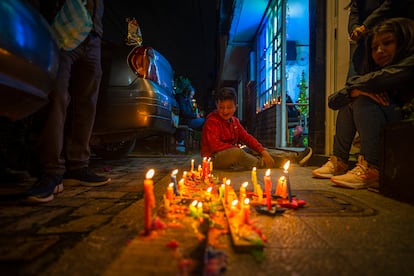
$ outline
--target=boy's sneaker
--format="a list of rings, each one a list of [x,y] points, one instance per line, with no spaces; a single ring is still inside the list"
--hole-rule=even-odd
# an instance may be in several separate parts
[[[350,170],[346,174],[332,177],[330,181],[339,186],[348,188],[359,189],[366,188],[369,186],[374,187],[379,185],[379,173],[378,169],[368,165],[368,162],[364,160],[363,156],[360,155],[358,158],[358,161],[354,169]]]
[[[308,161],[311,157],[313,153],[312,149],[311,147],[307,147],[301,152],[299,152],[296,158],[296,162],[301,166],[305,166]]]
[[[105,176],[100,176],[96,174],[92,171],[90,171],[88,167],[83,168],[74,170],[70,170],[65,173],[63,177],[63,183],[66,185],[71,186],[75,186],[79,185],[95,187],[98,186],[106,185],[111,179]]]
[[[31,189],[27,192],[27,196],[26,198],[27,202],[34,203],[44,203],[52,201],[54,199],[54,195],[63,191],[62,176],[60,175],[47,174],[43,174],[36,182]]]
[[[327,162],[322,166],[319,168],[312,171],[312,175],[316,178],[329,179],[334,176],[338,175],[342,175],[346,173],[348,169],[348,164],[344,162],[335,156],[331,156]]]

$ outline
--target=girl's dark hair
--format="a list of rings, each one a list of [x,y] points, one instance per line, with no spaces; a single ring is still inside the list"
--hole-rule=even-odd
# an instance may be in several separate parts
[[[393,59],[389,65],[394,64],[399,62],[403,59],[409,56],[414,55],[414,21],[410,19],[406,18],[391,18],[380,23],[373,28],[368,37],[366,41],[366,46],[367,52],[366,56],[367,60],[366,65],[366,70],[374,70],[378,68],[372,60],[371,49],[371,43],[374,35],[383,33],[388,32],[394,33],[397,40],[397,47],[395,55]]]
[[[215,97],[217,102],[225,100],[232,100],[236,105],[237,103],[237,95],[235,89],[231,87],[224,87],[218,90],[220,91],[217,92]]]

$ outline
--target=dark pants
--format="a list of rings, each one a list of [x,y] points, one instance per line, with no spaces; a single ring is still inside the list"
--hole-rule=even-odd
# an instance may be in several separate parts
[[[349,158],[349,154],[356,131],[359,133],[361,141],[361,154],[370,165],[379,166],[380,160],[380,133],[385,124],[401,120],[402,117],[397,105],[392,103],[388,106],[382,106],[365,96],[358,96],[352,104],[344,106],[339,110],[336,122],[336,134],[334,138],[334,145],[333,149],[335,157],[338,157],[346,162]]]
[[[72,51],[61,51],[59,72],[58,73],[56,87],[49,96],[50,101],[47,107],[47,115],[45,123],[40,136],[38,147],[41,163],[44,173],[64,174],[65,169],[76,169],[88,166],[90,155],[89,143],[95,118],[97,101],[102,74],[101,61],[101,38],[94,34],[90,34],[84,42]]]

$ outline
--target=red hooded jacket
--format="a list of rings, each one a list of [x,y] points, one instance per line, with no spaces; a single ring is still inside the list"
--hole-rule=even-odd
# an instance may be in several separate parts
[[[260,153],[265,149],[252,135],[247,132],[241,124],[238,118],[234,116],[229,120],[223,120],[216,111],[214,111],[208,115],[203,126],[201,144],[201,149],[200,153],[202,157],[211,157],[215,153],[229,148],[238,147],[238,144],[244,144],[253,150]]]

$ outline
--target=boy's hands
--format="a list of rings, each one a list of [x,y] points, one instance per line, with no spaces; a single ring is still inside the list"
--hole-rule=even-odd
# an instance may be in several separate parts
[[[261,166],[268,168],[273,168],[274,164],[274,160],[273,159],[270,155],[268,151],[264,150],[261,153],[262,156],[261,161]]]

